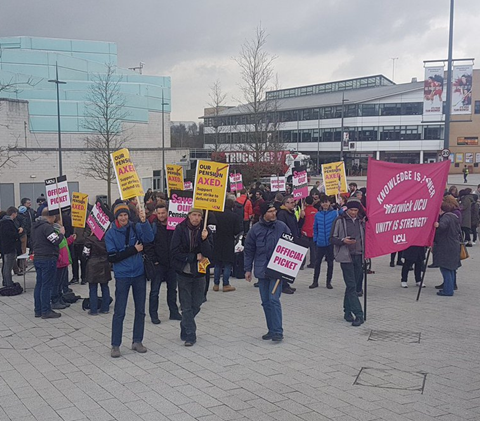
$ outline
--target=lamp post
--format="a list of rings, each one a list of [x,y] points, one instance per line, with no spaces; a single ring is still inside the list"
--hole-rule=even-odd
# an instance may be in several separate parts
[[[344,152],[344,106],[345,102],[348,102],[348,99],[345,99],[344,94],[344,92],[342,92],[341,119],[341,141],[340,156],[340,160],[343,161],[344,157],[343,158]]]
[[[162,87],[162,170],[161,175],[162,173],[161,184],[161,192],[165,192],[166,171],[165,160],[165,137],[164,116],[164,106],[169,104],[164,101],[164,90]]]
[[[56,78],[52,80],[48,80],[48,82],[51,82],[56,84],[57,107],[58,132],[58,139],[59,161],[59,176],[63,176],[62,159],[62,155],[61,134],[60,111],[59,89],[59,85],[62,84],[66,84],[66,82],[60,81],[58,75],[58,62],[56,62]]]
[[[448,55],[447,66],[447,84],[446,103],[445,118],[444,141],[444,149],[449,149],[450,126],[451,114],[452,92],[452,69],[453,41],[453,35],[454,13],[454,0],[450,0],[450,14],[449,37]]]

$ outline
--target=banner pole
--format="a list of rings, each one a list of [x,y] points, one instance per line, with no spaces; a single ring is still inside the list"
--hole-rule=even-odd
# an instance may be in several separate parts
[[[206,229],[207,225],[208,218],[208,214],[209,210],[207,209],[205,212],[204,222],[204,226],[203,229]]]
[[[277,289],[280,282],[280,279],[277,279],[274,287],[272,291],[272,295],[274,295]]]
[[[420,296],[422,288],[423,288],[423,284],[426,272],[428,265],[429,258],[431,253],[431,249],[429,246],[425,262],[425,266],[423,271],[421,280],[417,295],[416,301],[419,301]]]
[[[137,206],[140,212],[141,210],[145,211],[145,207],[143,202],[141,201],[141,197],[139,196],[135,197],[137,198]]]
[[[367,279],[368,273],[366,260],[365,258],[363,263],[364,275],[364,319],[366,322],[367,318]]]
[[[59,212],[60,225],[64,226],[63,225],[62,210],[61,208],[59,196],[58,185],[58,178],[56,178],[56,186],[57,200]]]

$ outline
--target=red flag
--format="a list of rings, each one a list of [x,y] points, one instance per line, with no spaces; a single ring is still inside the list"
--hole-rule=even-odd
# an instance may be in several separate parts
[[[368,163],[367,180],[367,209],[368,221],[366,225],[365,257],[370,258],[404,250],[411,246],[432,246],[434,236],[434,222],[437,221],[451,163],[450,160],[429,164],[401,164],[378,161],[370,158]]]

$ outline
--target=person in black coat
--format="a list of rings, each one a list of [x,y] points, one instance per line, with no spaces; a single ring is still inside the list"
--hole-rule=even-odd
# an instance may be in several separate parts
[[[426,248],[422,246],[411,246],[403,251],[402,254],[404,261],[402,266],[401,281],[401,286],[404,288],[408,288],[407,282],[408,280],[408,274],[411,267],[414,266],[415,281],[418,287],[421,283],[422,271],[426,253]],[[425,284],[422,285],[425,287]]]
[[[18,213],[18,209],[12,206],[7,209],[6,214],[0,221],[0,249],[2,256],[3,263],[2,268],[3,286],[9,286],[13,285],[12,272],[13,267],[16,261],[17,251],[17,245],[20,239],[20,235],[24,232],[22,227],[18,228],[15,224],[15,219]]]
[[[223,292],[235,291],[235,288],[229,284],[229,279],[235,259],[234,246],[235,248],[235,239],[239,234],[243,232],[243,221],[237,214],[232,211],[235,203],[233,199],[226,199],[225,212],[216,212],[216,233],[214,239],[213,259],[215,263],[214,270],[214,282],[213,291],[219,291],[220,278],[223,267]]]
[[[177,304],[177,283],[175,270],[172,265],[170,248],[174,230],[167,230],[168,210],[164,204],[160,204],[156,206],[155,213],[156,219],[152,223],[152,227],[154,234],[154,242],[145,245],[145,253],[154,266],[154,272],[151,276],[151,288],[149,298],[149,313],[153,324],[161,324],[158,314],[159,298],[161,283],[165,282],[167,286],[167,303],[170,313],[170,320],[181,320],[181,316]]]

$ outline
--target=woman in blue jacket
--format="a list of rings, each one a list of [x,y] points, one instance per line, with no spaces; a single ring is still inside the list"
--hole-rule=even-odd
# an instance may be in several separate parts
[[[152,242],[154,238],[151,226],[146,219],[144,209],[139,212],[140,223],[133,223],[129,221],[130,213],[128,206],[122,202],[115,206],[114,211],[115,221],[105,235],[105,241],[108,254],[108,260],[112,263],[116,282],[114,313],[112,323],[112,344],[111,357],[116,358],[121,356],[120,347],[122,339],[123,325],[130,287],[132,288],[135,308],[132,349],[141,353],[147,352],[147,348],[142,345],[144,330],[146,291],[146,282],[142,252],[143,244]]]
[[[333,223],[338,216],[343,213],[343,210],[336,210],[332,208],[330,198],[323,194],[320,198],[320,209],[315,216],[314,225],[313,240],[317,247],[313,282],[309,287],[310,289],[317,288],[320,271],[321,263],[324,257],[327,262],[327,271],[326,286],[329,290],[333,288],[331,284],[333,273],[334,260],[333,247],[330,242],[330,234]]]

